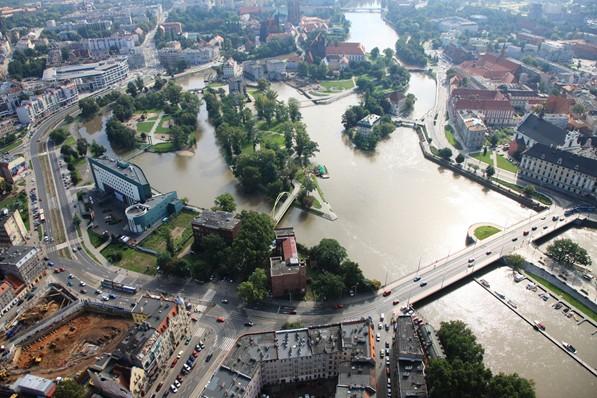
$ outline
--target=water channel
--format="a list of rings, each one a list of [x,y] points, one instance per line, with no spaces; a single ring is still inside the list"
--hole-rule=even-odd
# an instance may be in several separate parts
[[[342,134],[341,115],[347,107],[360,102],[355,94],[328,105],[306,106],[301,109],[310,136],[319,143],[320,151],[314,161],[327,166],[331,179],[319,181],[325,196],[339,217],[334,223],[295,208],[290,210],[280,224],[294,226],[300,243],[312,246],[325,237],[335,238],[346,247],[351,258],[359,262],[367,277],[391,281],[415,270],[419,262],[425,264],[464,247],[467,227],[476,222],[485,221],[507,226],[531,214],[529,210],[506,198],[426,161],[421,154],[415,133],[411,129],[400,128],[387,140],[380,143],[375,153],[367,154],[354,150]],[[535,380],[539,397],[593,397],[597,386],[596,379],[542,337],[535,333],[515,315],[472,281],[421,309],[423,315],[437,327],[442,320],[461,319],[471,326],[486,350],[486,363],[494,371],[515,372]],[[196,151],[191,155],[144,153],[133,160],[144,169],[153,187],[161,191],[177,190],[180,197],[187,197],[192,204],[202,207],[211,207],[214,197],[227,191],[235,196],[240,209],[251,209],[269,212],[272,204],[263,198],[243,195],[220,153],[203,107],[199,115],[199,128]],[[366,49],[393,47],[398,35],[376,13],[350,13],[346,16],[352,23],[350,40],[362,42]],[[409,90],[418,98],[412,115],[419,118],[434,106],[435,80],[423,74],[412,74]],[[584,330],[569,332],[565,324],[547,321],[551,313],[547,310],[542,319],[574,345],[582,346],[584,359],[591,358],[594,365],[597,352],[594,338]],[[179,83],[187,89],[204,87],[203,75],[197,74],[179,78]],[[304,100],[297,91],[284,84],[274,84],[280,99],[297,98]],[[87,126],[85,134],[105,145],[101,134],[94,134],[92,126]],[[490,274],[493,283],[506,283],[499,269]],[[594,239],[594,230],[585,239]],[[101,126],[101,119],[92,122]]]

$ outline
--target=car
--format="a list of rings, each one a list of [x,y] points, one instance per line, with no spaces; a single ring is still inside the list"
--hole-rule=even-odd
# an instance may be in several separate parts
[[[174,368],[176,366],[178,359],[174,359],[170,366],[172,368]]]
[[[425,282],[422,282],[420,283],[420,287],[423,287],[427,285],[427,282],[423,281]]]
[[[218,323],[223,323],[225,321],[223,317],[217,317],[216,320]]]
[[[378,329],[382,330],[381,329],[383,328],[383,324],[384,323],[380,322],[378,324]]]
[[[178,380],[176,380],[175,379],[174,384],[178,389],[181,385],[181,384]]]
[[[468,263],[472,263],[476,260],[473,258],[469,258],[468,261]]]
[[[488,251],[487,250],[486,255],[491,255],[492,253],[492,251]]]
[[[245,326],[250,327],[254,326],[254,323],[252,321],[248,321],[244,323]]]
[[[105,301],[109,301],[109,297],[105,295],[104,295],[100,297],[103,299],[101,300]]]
[[[80,293],[85,294],[87,293],[86,290],[87,289],[81,288],[80,291]]]
[[[178,391],[177,387],[173,384],[170,387],[170,391],[171,389],[172,393],[176,393]]]
[[[181,384],[183,379],[183,378],[182,374],[180,374],[176,376],[176,380],[178,380]]]
[[[529,231],[528,230],[524,230],[526,231],[523,231],[523,236],[528,236],[529,235]]]
[[[183,369],[184,369],[188,372],[192,371],[191,370],[191,367],[186,363],[184,364],[183,365]]]
[[[384,356],[385,354],[383,349],[380,349],[380,358],[384,358]]]
[[[552,217],[552,221],[557,221],[558,220],[558,216],[557,215]]]
[[[68,275],[68,279],[73,279],[74,277],[72,273]]]
[[[228,302],[228,299],[222,299],[221,302],[223,304],[228,304],[229,300]]]
[[[199,354],[199,352],[195,351],[192,352],[194,353],[190,354],[195,358],[197,358]]]
[[[413,280],[413,282],[418,282],[421,278],[421,276],[417,275]]]
[[[519,239],[515,237],[515,238],[512,239],[513,242],[515,242]]]
[[[548,228],[548,226],[546,225],[544,226],[543,227],[544,230]]]
[[[474,265],[474,262],[470,263],[467,264],[468,268],[470,268],[474,267],[475,263]]]
[[[354,290],[351,289],[349,292],[350,297],[353,297],[355,294]]]
[[[59,268],[58,269],[60,273],[61,273],[65,271],[66,270],[62,267],[61,267]]]
[[[52,272],[56,273],[60,273],[60,270],[58,269],[54,269],[54,271]]]
[[[72,282],[69,280],[67,283],[68,286],[71,287],[73,286]]]
[[[79,284],[81,287],[85,287],[86,285],[86,283],[82,281],[81,280]]]
[[[211,359],[213,355],[213,353],[211,353],[207,355],[206,358],[205,362],[210,362]]]
[[[389,326],[390,328],[389,324],[386,323],[385,325],[384,323],[384,327],[386,331],[389,331]]]
[[[50,261],[49,260],[47,264],[49,267],[53,267],[55,265],[54,262]]]
[[[385,342],[385,347],[388,348],[389,348],[390,345],[388,341]]]
[[[393,300],[392,304],[395,305],[399,304],[401,302],[398,300]]]
[[[377,333],[376,336],[376,341],[379,342],[380,342],[380,340],[381,338],[379,333]]]
[[[536,225],[535,227],[534,225],[531,229],[532,231],[536,231],[537,229]]]
[[[113,300],[117,298],[117,296],[115,294],[109,293],[108,297]]]
[[[391,294],[391,290],[387,290],[383,292],[383,297],[386,297],[390,295]]]
[[[180,350],[177,355],[176,358],[179,359],[183,356],[181,355],[185,352],[182,350]]]
[[[199,352],[203,349],[202,348],[200,344],[196,344],[195,349],[195,350]]]
[[[542,218],[541,216],[541,220],[545,220],[546,218],[546,216],[543,216]]]
[[[559,220],[560,221],[564,221],[565,218],[564,217],[560,217]]]
[[[297,311],[295,310],[290,310],[288,313],[292,315],[296,315],[297,313]]]
[[[344,308],[344,305],[342,304],[337,303],[339,304],[335,304],[335,308],[337,309],[341,309]]]
[[[100,289],[96,289],[95,292],[96,295],[98,295],[102,294],[102,291]]]
[[[385,350],[386,355],[389,355],[390,354],[390,350],[391,349],[387,348]]]
[[[191,337],[187,337],[187,339],[185,341],[185,345],[189,345],[191,341]]]

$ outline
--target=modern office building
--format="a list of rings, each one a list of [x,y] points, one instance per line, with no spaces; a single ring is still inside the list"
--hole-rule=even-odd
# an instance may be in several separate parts
[[[305,328],[246,334],[238,338],[234,347],[214,374],[200,395],[203,398],[222,398],[226,397],[249,398],[258,397],[263,387],[282,384],[290,386],[294,383],[306,382],[315,383],[319,380],[337,378],[335,390],[331,396],[338,397],[375,397],[377,388],[375,377],[375,335],[371,320],[363,319],[333,324]]]
[[[34,283],[39,276],[44,272],[45,266],[40,257],[40,252],[37,248],[30,246],[14,246],[3,249],[0,253],[0,270],[5,274],[11,274],[28,284]]]
[[[204,237],[210,234],[216,234],[220,236],[227,242],[232,242],[239,232],[241,224],[240,218],[236,217],[234,213],[221,211],[204,210],[201,214],[192,221],[192,226],[195,244],[200,246]]]
[[[125,213],[128,223],[129,231],[134,234],[139,234],[148,229],[165,218],[178,213],[182,210],[183,204],[178,198],[176,192],[169,192],[169,193],[157,195],[150,198],[141,203],[134,204],[125,209]]]
[[[50,82],[61,82],[68,80],[75,82],[79,91],[97,91],[116,84],[125,80],[128,74],[128,65],[126,57],[120,57],[93,63],[48,68],[44,71],[42,80]]]
[[[107,194],[113,194],[116,199],[129,205],[147,201],[152,196],[150,184],[141,168],[131,163],[113,159],[103,158],[89,158],[90,167],[94,180],[97,189]]]
[[[5,208],[0,210],[0,247],[6,247],[24,245],[27,239],[27,230],[21,218],[19,210],[14,210],[10,211]]]
[[[270,278],[273,297],[279,297],[294,293],[304,294],[307,282],[306,262],[299,258],[294,231],[292,227],[287,228],[280,228],[275,230],[276,237],[273,255],[270,259]]]
[[[597,199],[597,159],[578,155],[567,150],[559,149],[539,143],[536,143],[523,153],[520,165],[519,175],[528,181],[576,196]]]

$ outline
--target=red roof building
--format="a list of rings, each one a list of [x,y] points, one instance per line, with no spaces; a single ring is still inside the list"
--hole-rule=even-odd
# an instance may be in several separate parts
[[[496,83],[513,83],[517,81],[516,76],[519,70],[519,65],[506,59],[505,57],[491,54],[482,54],[478,60],[466,61],[459,65],[459,69],[467,75],[482,77]]]
[[[456,113],[461,110],[466,111],[472,111],[478,114],[487,126],[501,127],[514,125],[514,109],[509,99],[503,94],[496,90],[479,90],[464,88],[457,88],[452,91],[449,102],[448,111],[452,120],[456,120]]]
[[[294,293],[305,293],[307,279],[306,274],[306,263],[299,258],[296,241],[293,228],[281,228],[275,230],[276,238],[276,246],[274,250],[274,254],[270,259],[270,279],[272,287],[272,297],[278,297]]]
[[[346,57],[350,61],[363,61],[365,58],[365,54],[366,54],[364,46],[360,43],[354,42],[342,42],[335,45],[327,46],[325,52],[326,57],[329,56]]]

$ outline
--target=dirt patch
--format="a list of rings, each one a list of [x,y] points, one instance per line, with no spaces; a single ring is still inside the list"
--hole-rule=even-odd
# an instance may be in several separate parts
[[[15,376],[22,373],[32,373],[48,378],[73,375],[85,369],[95,362],[97,357],[103,353],[112,352],[126,335],[128,330],[133,324],[132,320],[105,316],[93,313],[85,313],[75,318],[66,324],[56,329],[30,345],[22,347],[20,354],[15,356],[11,374]]]
[[[154,137],[158,140],[165,141],[165,142],[170,141],[170,136],[171,135],[167,134],[154,133]]]

